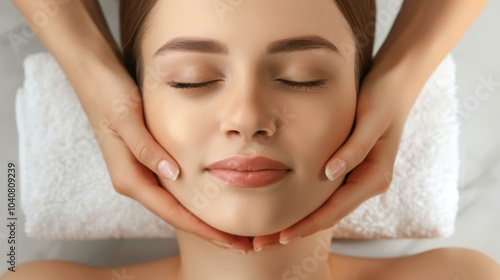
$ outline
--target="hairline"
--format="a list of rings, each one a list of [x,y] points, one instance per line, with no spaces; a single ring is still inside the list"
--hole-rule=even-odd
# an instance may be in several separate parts
[[[136,70],[137,82],[139,90],[142,95],[142,87],[144,76],[144,72],[145,68],[144,61],[142,53],[144,38],[150,31],[151,26],[150,25],[151,18],[154,14],[158,12],[158,1],[156,0],[153,6],[150,11],[146,14],[144,22],[137,32],[139,33],[134,43],[134,47],[137,51],[136,56],[136,64],[135,66]],[[361,76],[361,72],[363,65],[358,65],[362,62],[359,61],[362,55],[362,51],[358,44],[360,44],[354,34],[353,26],[350,25],[344,13],[340,11],[340,8],[336,0],[332,0],[331,3],[333,3],[337,9],[341,12],[342,21],[342,26],[346,29],[349,36],[354,42],[356,51],[354,59],[354,69],[356,92],[359,93],[359,89]]]

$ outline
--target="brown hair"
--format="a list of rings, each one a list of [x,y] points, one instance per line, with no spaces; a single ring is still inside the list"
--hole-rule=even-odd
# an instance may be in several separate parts
[[[141,54],[141,43],[147,21],[150,13],[157,1],[158,0],[120,0],[120,26],[121,42],[124,62],[127,69],[139,87],[142,92],[143,68],[143,64]],[[355,41],[356,61],[355,76],[356,74],[357,89],[370,68],[372,57],[376,18],[376,11],[375,0],[333,0],[346,19],[352,31]],[[352,51],[352,46],[350,46],[351,50],[346,51]]]

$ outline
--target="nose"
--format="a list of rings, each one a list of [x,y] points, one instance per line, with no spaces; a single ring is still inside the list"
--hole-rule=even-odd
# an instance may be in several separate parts
[[[274,136],[277,130],[279,123],[275,115],[273,114],[272,107],[257,94],[232,94],[231,97],[227,98],[222,107],[221,121],[220,126],[221,133],[227,137],[238,137],[247,142],[254,140],[267,140]]]

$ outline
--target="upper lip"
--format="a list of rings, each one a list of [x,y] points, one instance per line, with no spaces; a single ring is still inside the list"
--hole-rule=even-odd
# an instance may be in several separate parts
[[[289,170],[290,168],[283,163],[266,157],[260,156],[250,158],[236,156],[230,157],[213,163],[206,168],[209,169],[221,169],[241,171],[248,171],[271,170]]]

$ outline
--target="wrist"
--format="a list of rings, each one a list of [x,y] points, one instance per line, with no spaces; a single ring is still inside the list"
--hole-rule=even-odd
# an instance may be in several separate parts
[[[372,106],[378,106],[383,107],[388,105],[384,103],[397,104],[399,105],[393,108],[400,114],[407,115],[411,109],[418,95],[428,79],[421,76],[417,78],[419,70],[417,64],[412,57],[408,58],[401,56],[388,56],[386,59],[380,56],[374,61],[370,70],[363,81],[361,88],[370,93],[377,93],[370,97]]]
[[[90,45],[86,45],[84,48],[80,48],[78,53],[74,48],[75,53],[69,58],[64,60],[61,64],[73,86],[77,89],[85,88],[89,86],[96,86],[104,79],[108,79],[112,76],[114,77],[118,76],[129,75],[123,64],[120,57],[115,53],[109,45],[99,43],[95,43]],[[80,95],[80,91],[76,92]]]
[[[80,67],[73,77],[70,81],[90,122],[93,127],[102,127],[104,119],[108,122],[113,120],[125,110],[129,110],[136,107],[140,102],[140,96],[136,84],[125,68],[121,63],[107,63],[100,61],[95,63],[89,62],[86,66]],[[78,75],[79,71],[86,71]]]
[[[421,48],[416,47],[414,48],[399,48],[400,52],[393,52],[390,54],[379,53],[373,60],[372,67],[369,73],[373,78],[383,78],[391,82],[393,86],[399,88],[407,94],[418,94],[425,84],[429,77],[440,62],[432,63],[430,58],[428,57],[429,51],[415,51]]]

